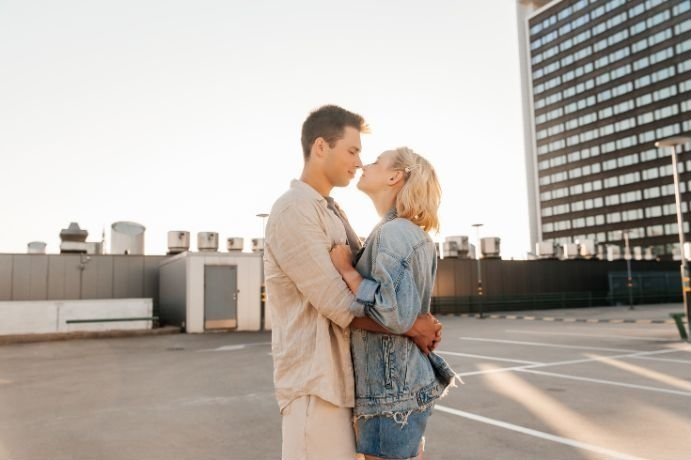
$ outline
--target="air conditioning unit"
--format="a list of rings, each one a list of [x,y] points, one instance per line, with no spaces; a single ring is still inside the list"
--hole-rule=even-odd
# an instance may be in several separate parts
[[[264,249],[264,242],[265,244],[264,238],[253,238],[252,241],[252,251],[255,252],[262,252]]]
[[[580,255],[579,246],[577,243],[566,243],[562,245],[562,255],[563,259],[568,260],[578,259]]]
[[[218,251],[218,232],[199,232],[197,235],[197,246],[199,251],[204,252],[214,252]]]
[[[597,255],[596,241],[592,239],[585,239],[578,242],[580,249],[580,257],[587,259],[594,259]]]
[[[543,259],[553,259],[557,258],[557,253],[555,245],[552,241],[541,241],[536,243],[536,254],[538,258]]]
[[[244,246],[244,239],[240,237],[232,237],[227,239],[227,248],[228,252],[233,252],[242,251]]]
[[[500,238],[496,237],[486,237],[480,239],[481,251],[483,258],[500,258]]]
[[[619,246],[615,245],[608,245],[606,246],[607,256],[607,260],[610,261],[620,260],[622,258],[621,249]]]

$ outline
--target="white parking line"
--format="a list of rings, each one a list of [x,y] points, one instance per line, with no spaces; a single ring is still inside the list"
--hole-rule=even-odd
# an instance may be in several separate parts
[[[485,370],[474,371],[459,373],[461,377],[480,375],[495,373],[516,371],[524,369],[530,369],[577,364],[592,362],[602,361],[606,359],[615,359],[630,358],[655,355],[667,353],[673,353],[681,350],[673,348],[671,349],[656,350],[652,351],[628,353],[624,354],[590,358],[586,358],[554,362],[534,364],[531,364],[523,366],[517,366]]]
[[[242,350],[252,346],[271,345],[271,342],[259,342],[257,343],[241,344],[222,346],[217,348],[211,349],[206,349],[198,350],[198,352],[222,351],[233,351]]]
[[[575,336],[578,337],[594,337],[615,340],[627,339],[628,340],[636,340],[656,342],[669,342],[678,341],[678,339],[668,339],[626,335],[604,334],[589,334],[566,332],[550,332],[542,331],[520,330],[509,329],[505,332],[513,333],[537,335]]]
[[[516,369],[517,372],[529,373],[533,374],[559,378],[573,380],[624,387],[643,390],[691,397],[691,393],[682,391],[666,389],[657,387],[638,385],[606,380],[589,378],[558,373],[547,372],[524,368],[522,369]]]
[[[589,451],[604,455],[619,460],[645,460],[640,457],[633,456],[602,447],[539,431],[502,421],[463,411],[440,405],[436,405],[434,409],[450,414],[513,431],[566,445],[580,449]]]
[[[458,337],[462,340],[477,341],[485,342],[502,343],[518,345],[537,346],[553,348],[579,349],[586,350],[621,352],[633,353],[637,350],[613,348],[593,347],[544,343],[542,342],[534,342],[518,341],[498,339],[479,338],[469,337]]]
[[[462,353],[446,351],[436,351],[437,354],[454,356],[475,358],[494,361],[503,362],[507,362],[521,364],[542,364],[541,362],[518,360],[503,358],[481,355]]]
[[[672,359],[666,358],[661,358],[642,356],[632,356],[631,359],[651,360],[658,361],[675,363],[686,364],[691,365],[691,361],[687,360]]]

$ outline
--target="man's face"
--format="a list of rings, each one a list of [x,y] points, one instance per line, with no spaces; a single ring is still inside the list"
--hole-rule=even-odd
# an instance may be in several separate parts
[[[343,137],[336,142],[333,147],[326,146],[326,152],[324,164],[324,171],[326,176],[332,185],[342,187],[347,186],[354,177],[357,169],[363,167],[360,158],[361,146],[360,131],[352,127],[345,127]]]

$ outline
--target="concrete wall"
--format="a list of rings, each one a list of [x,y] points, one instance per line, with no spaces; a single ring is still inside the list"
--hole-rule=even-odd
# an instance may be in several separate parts
[[[152,321],[131,321],[76,323],[68,324],[67,320],[113,319],[122,318],[136,318],[151,317],[153,313],[153,306],[152,299],[140,299],[75,300],[59,301],[0,301],[0,335],[53,333],[58,332],[116,330],[135,329],[152,329]]]

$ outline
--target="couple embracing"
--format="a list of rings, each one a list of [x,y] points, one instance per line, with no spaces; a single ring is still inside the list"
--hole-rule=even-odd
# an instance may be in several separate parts
[[[441,325],[429,312],[437,265],[435,245],[427,232],[438,229],[438,212],[441,190],[434,170],[427,160],[405,147],[384,152],[372,163],[363,167],[360,159],[361,147],[360,134],[368,129],[362,117],[337,106],[324,106],[311,113],[302,126],[303,173],[274,204],[267,223],[264,260],[267,301],[272,317],[272,348],[275,389],[282,417],[282,460],[421,459],[425,428],[435,402],[456,381],[456,373],[433,351],[441,337]],[[347,186],[358,169],[363,169],[357,187],[369,196],[382,219],[362,244],[344,214],[330,195],[333,188]]]

